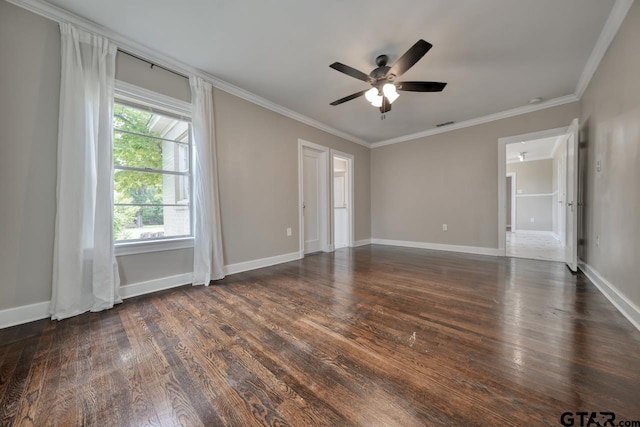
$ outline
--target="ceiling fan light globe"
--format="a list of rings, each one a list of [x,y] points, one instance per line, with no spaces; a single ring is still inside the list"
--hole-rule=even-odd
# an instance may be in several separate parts
[[[390,83],[386,83],[383,87],[383,91],[384,95],[388,98],[389,103],[393,103],[399,96],[396,89],[395,85],[394,85]]]
[[[374,107],[381,107],[383,102],[383,96],[376,95],[376,96],[374,99],[371,103]]]
[[[376,98],[376,97],[380,96],[378,94],[378,89],[376,88],[372,88],[365,92],[365,96],[367,100],[371,103],[373,103]]]

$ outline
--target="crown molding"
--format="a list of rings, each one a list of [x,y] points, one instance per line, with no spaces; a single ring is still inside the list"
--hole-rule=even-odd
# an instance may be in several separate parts
[[[633,4],[633,0],[616,0],[614,5],[586,64],[580,77],[576,88],[575,93],[578,98],[582,97],[605,54],[620,28],[628,12]]]
[[[88,31],[98,34],[111,40],[120,48],[162,66],[173,70],[181,74],[198,76],[209,82],[218,89],[294,120],[357,144],[370,148],[370,143],[354,136],[284,107],[225,81],[208,73],[190,66],[144,45],[134,42],[118,33],[87,19],[40,0],[5,0],[8,2],[58,23],[63,22],[71,23]]]
[[[515,116],[545,109],[570,103],[579,101],[579,98],[574,95],[565,96],[553,99],[537,104],[523,106],[497,113],[456,123],[442,128],[433,128],[425,131],[377,142],[371,144],[371,148],[376,148],[425,137],[448,132],[469,127],[487,123]]]

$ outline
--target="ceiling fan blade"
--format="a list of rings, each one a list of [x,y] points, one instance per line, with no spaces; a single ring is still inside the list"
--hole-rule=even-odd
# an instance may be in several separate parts
[[[329,66],[338,71],[360,80],[367,82],[370,80],[368,75],[362,72],[344,64],[337,62],[335,62]]]
[[[350,95],[335,101],[330,104],[330,105],[335,106],[351,100],[359,97],[365,94],[369,89],[366,89],[359,92]]]
[[[436,82],[429,82],[413,81],[411,82],[400,82],[396,83],[396,89],[402,91],[425,92],[441,92],[445,87],[448,83]]]
[[[393,74],[397,77],[402,75],[414,65],[431,49],[432,45],[421,39],[413,45],[405,54],[400,57],[390,69],[388,74]]]

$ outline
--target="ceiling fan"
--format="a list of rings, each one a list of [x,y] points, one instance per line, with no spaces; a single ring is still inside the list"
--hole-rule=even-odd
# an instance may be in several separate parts
[[[432,45],[421,38],[390,67],[387,64],[389,59],[387,55],[379,55],[376,59],[377,68],[371,71],[368,75],[347,65],[337,62],[330,65],[331,68],[355,78],[371,84],[372,88],[360,91],[335,101],[329,104],[335,106],[364,95],[374,107],[378,107],[383,114],[391,110],[391,105],[399,96],[398,91],[425,92],[441,92],[448,83],[416,81],[396,82],[394,81],[414,65],[431,49]]]

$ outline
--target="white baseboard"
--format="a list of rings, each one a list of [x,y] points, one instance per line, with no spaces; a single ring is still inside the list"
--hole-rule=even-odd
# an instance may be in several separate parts
[[[193,277],[193,273],[187,273],[179,275],[171,276],[132,284],[123,286],[120,287],[120,296],[124,299],[159,291],[176,287],[192,283]]]
[[[50,317],[50,301],[43,302],[6,309],[0,311],[0,329],[34,321]]]
[[[579,262],[579,268],[587,277],[600,291],[618,310],[623,315],[640,331],[640,308],[619,291],[613,284],[608,281],[599,273],[594,268],[583,262]]]
[[[476,254],[484,255],[499,256],[501,251],[497,248],[492,248],[469,246],[465,246],[442,244],[411,241],[403,241],[373,238],[371,240],[373,244],[396,246],[415,248],[428,249],[453,252]]]
[[[238,263],[225,266],[225,274],[233,274],[256,269],[297,260],[303,258],[303,254],[299,252],[295,252],[286,254],[260,259]]]
[[[368,245],[372,243],[372,239],[364,239],[362,240],[354,241],[353,247],[358,247]]]
[[[177,275],[121,286],[120,291],[120,295],[124,299],[151,293],[192,283],[193,274],[191,273]],[[7,309],[0,310],[0,329],[43,319],[50,317],[49,306],[50,308],[50,301],[38,303]],[[228,275],[270,266],[300,259],[304,256],[298,252],[293,253],[287,254],[239,263],[225,266],[225,274]]]

